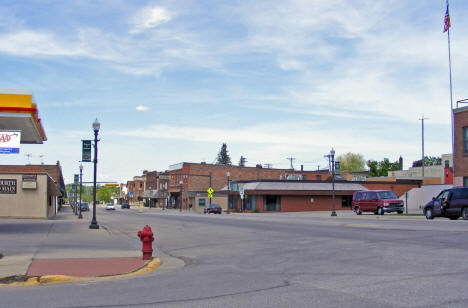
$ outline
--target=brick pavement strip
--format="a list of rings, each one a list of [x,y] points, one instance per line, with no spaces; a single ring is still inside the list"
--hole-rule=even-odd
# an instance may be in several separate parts
[[[27,286],[47,285],[49,284],[66,283],[75,282],[92,281],[107,280],[111,279],[129,277],[146,274],[155,270],[162,264],[161,260],[159,258],[155,258],[150,261],[144,261],[144,266],[134,271],[130,272],[122,272],[121,270],[119,274],[95,277],[83,277],[64,275],[51,275],[35,276],[31,277],[25,276],[11,277],[4,282],[0,281],[0,287]]]
[[[31,264],[27,273],[27,276],[60,275],[64,275],[78,277],[94,277],[114,275],[131,272],[143,267],[145,265],[145,261],[140,257],[128,257],[126,258],[79,258],[57,259],[34,259]]]

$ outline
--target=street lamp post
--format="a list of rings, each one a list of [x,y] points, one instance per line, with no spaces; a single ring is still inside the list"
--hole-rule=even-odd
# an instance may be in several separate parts
[[[181,180],[179,181],[180,187],[180,199],[179,210],[181,213],[182,209],[182,204],[183,188],[183,181]]]
[[[96,118],[92,125],[94,132],[94,172],[93,193],[93,216],[92,221],[89,227],[91,229],[99,229],[99,226],[96,219],[96,183],[97,167],[97,163],[98,141],[98,133],[100,128],[100,124]]]
[[[332,211],[331,216],[337,216],[337,214],[335,210],[335,163],[334,158],[335,154],[335,150],[332,148],[330,152],[330,154],[324,156],[328,158],[329,162],[329,167],[331,172],[332,180]],[[331,161],[331,166],[330,164]]]
[[[82,208],[81,204],[82,200],[82,176],[83,166],[81,163],[79,167],[80,171],[80,201],[79,214],[78,218],[81,219],[83,218],[82,213]]]
[[[75,182],[74,187],[75,187],[74,192],[75,205],[74,214],[77,215],[78,215],[78,210],[77,206],[78,202],[77,201],[77,186]]]
[[[225,210],[229,210],[229,200],[230,194],[229,196],[230,190],[230,173],[229,171],[226,173],[227,177],[227,209]]]

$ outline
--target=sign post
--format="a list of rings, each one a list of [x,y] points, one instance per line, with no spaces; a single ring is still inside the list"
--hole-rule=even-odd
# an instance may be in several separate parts
[[[239,192],[241,200],[241,212],[243,212],[244,206],[243,208],[244,198],[244,191],[243,187],[240,187]]]

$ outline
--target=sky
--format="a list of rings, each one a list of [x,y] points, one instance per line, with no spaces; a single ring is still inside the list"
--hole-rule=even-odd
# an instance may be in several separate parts
[[[426,155],[435,156],[451,152],[451,124],[447,33],[443,33],[446,0],[228,0],[174,0],[160,1],[120,0],[21,0],[1,0],[0,13],[0,89],[32,89],[48,140],[41,145],[22,145],[19,155],[2,155],[3,164],[55,164],[59,159],[67,183],[73,181],[73,174],[78,173],[81,156],[81,139],[93,139],[92,123],[97,118],[101,124],[99,134],[98,181],[123,182],[147,170],[163,171],[180,162],[214,162],[222,144],[226,143],[233,164],[237,165],[241,156],[247,157],[247,166],[270,164],[275,168],[290,168],[288,157],[294,157],[293,167],[314,170],[329,166],[325,156],[333,148],[338,155],[350,152],[362,154],[366,160],[398,159],[402,155],[405,169],[421,157],[421,117],[427,118],[424,122],[424,146]],[[468,41],[468,3],[464,0],[452,0],[450,4],[453,101],[467,99]],[[84,163],[84,182],[92,179],[92,163]]]

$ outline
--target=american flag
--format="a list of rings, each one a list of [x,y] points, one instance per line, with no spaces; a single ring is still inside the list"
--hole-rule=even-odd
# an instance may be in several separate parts
[[[447,7],[445,16],[444,21],[444,32],[448,31],[451,26],[449,13],[448,2],[447,3]]]

